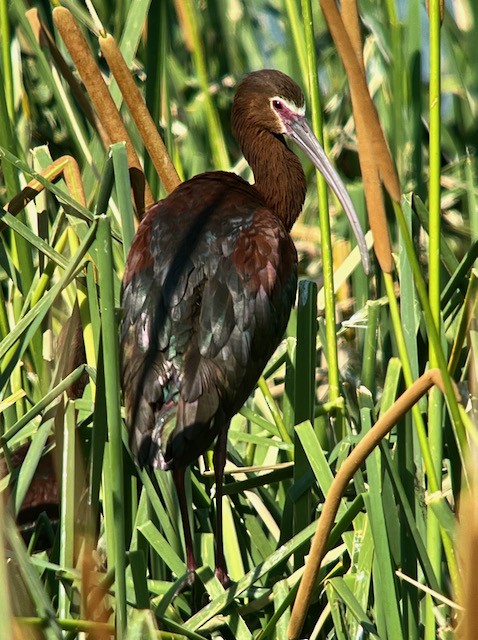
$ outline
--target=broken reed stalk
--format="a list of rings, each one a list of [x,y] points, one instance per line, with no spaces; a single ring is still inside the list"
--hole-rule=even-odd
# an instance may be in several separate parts
[[[159,134],[142,96],[135,83],[119,48],[113,37],[108,33],[105,37],[99,36],[99,42],[100,48],[125,100],[126,104],[142,138],[145,146],[167,192],[174,190],[181,182],[173,163]]]
[[[373,145],[368,134],[368,114],[361,101],[357,89],[357,85],[349,76],[352,107],[355,121],[358,153],[370,226],[374,237],[374,250],[381,269],[384,273],[391,273],[394,265],[383,196],[377,161]],[[360,69],[361,76],[365,81],[365,72],[359,20],[356,2],[355,0],[345,0],[342,6],[343,25],[347,32]]]
[[[288,628],[288,640],[295,640],[299,638],[306,615],[328,541],[342,497],[353,476],[373,450],[398,422],[427,391],[435,385],[445,394],[445,389],[440,369],[431,369],[418,378],[413,385],[402,394],[395,402],[379,419],[373,427],[362,439],[342,464],[333,481],[327,494],[310,549],[293,608]]]
[[[75,159],[71,156],[62,156],[56,160],[39,174],[51,183],[62,175],[67,186],[69,192],[82,206],[86,207],[86,200],[83,188],[80,169]],[[34,178],[17,194],[5,205],[4,209],[13,215],[16,215],[45,188],[38,180]],[[0,230],[6,227],[0,222]]]
[[[116,106],[86,41],[71,13],[63,7],[58,7],[53,10],[53,18],[56,26],[70,54],[102,123],[112,143],[125,141],[130,171],[130,176],[137,216],[140,220],[146,208],[155,203],[146,180],[138,157]]]

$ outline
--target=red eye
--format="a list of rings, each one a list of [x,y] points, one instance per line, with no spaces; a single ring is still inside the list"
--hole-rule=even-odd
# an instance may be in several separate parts
[[[273,103],[274,108],[278,110],[282,110],[283,106],[283,104],[282,102],[278,100],[274,100]]]

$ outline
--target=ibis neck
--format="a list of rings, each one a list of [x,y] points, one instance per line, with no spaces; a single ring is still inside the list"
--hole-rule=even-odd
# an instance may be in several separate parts
[[[258,131],[256,135],[248,137],[253,143],[243,145],[243,153],[249,163],[254,174],[256,188],[263,197],[268,207],[280,218],[287,230],[290,230],[300,213],[304,202],[306,191],[306,182],[304,172],[298,158],[288,147],[283,137],[274,135],[266,131]]]

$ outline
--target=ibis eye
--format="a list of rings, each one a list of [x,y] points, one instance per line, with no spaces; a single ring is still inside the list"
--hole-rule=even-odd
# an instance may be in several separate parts
[[[278,100],[274,100],[273,103],[273,107],[277,110],[282,110],[283,106],[283,104],[282,102]]]

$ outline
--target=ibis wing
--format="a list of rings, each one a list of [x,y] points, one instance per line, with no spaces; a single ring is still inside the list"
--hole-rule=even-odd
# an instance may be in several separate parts
[[[254,189],[235,176],[225,190],[222,181],[201,177],[209,189],[199,203],[191,185],[197,178],[186,183],[149,212],[139,228],[129,255],[122,288],[123,323],[122,328],[122,375],[128,425],[133,449],[141,464],[150,464],[164,468],[185,466],[207,449],[221,428],[225,427],[252,391],[263,368],[283,336],[295,295],[296,283],[296,253],[288,234],[274,215],[264,207]]]

